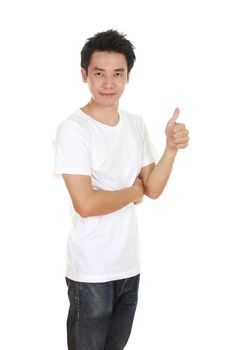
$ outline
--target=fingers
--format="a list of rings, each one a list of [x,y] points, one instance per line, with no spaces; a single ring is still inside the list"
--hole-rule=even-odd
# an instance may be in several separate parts
[[[137,205],[142,203],[144,201],[142,200],[138,201],[135,201],[134,204]]]
[[[179,116],[180,111],[179,108],[176,108],[171,119],[168,121],[167,128],[168,128],[172,129],[175,125],[176,121]]]
[[[172,130],[173,130],[174,133],[178,133],[177,132],[185,130],[185,126],[186,127],[184,123],[175,123],[175,124]]]
[[[180,112],[179,108],[176,108],[171,119],[169,120],[168,124],[170,128],[173,128],[177,119],[179,116]]]
[[[174,136],[179,138],[182,137],[186,136],[190,133],[189,132],[185,127],[181,128],[182,127],[178,128],[177,129],[178,124],[177,123],[174,129],[173,128]]]
[[[187,135],[186,137],[178,138],[175,139],[175,144],[178,145],[186,143],[188,143],[189,139],[189,138]]]
[[[189,138],[188,133],[189,135],[189,132],[186,128],[185,124],[183,123],[177,123],[176,121],[179,116],[180,112],[179,108],[176,108],[171,119],[168,122],[165,131],[167,138],[167,142],[168,146],[174,149],[184,148],[188,146]]]
[[[189,132],[184,126],[183,130],[181,127],[179,128],[174,127],[176,128],[176,132],[175,130],[174,133],[174,141],[177,148],[183,148],[187,147],[189,140]],[[179,129],[179,131],[177,131],[177,129]]]
[[[189,140],[189,136],[186,136],[182,137],[175,137],[174,142],[176,146],[179,150],[179,148],[184,148],[188,146]]]
[[[176,145],[177,149],[183,149],[187,147],[188,146],[188,142],[179,144]]]
[[[176,108],[171,119],[171,122],[174,123],[176,122],[177,118],[178,118],[180,113],[180,109],[178,108]]]

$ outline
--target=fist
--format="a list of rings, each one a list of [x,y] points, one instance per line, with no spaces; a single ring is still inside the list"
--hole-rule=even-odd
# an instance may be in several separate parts
[[[176,123],[176,121],[179,116],[180,111],[179,108],[176,108],[171,119],[168,122],[166,126],[165,132],[167,139],[167,141],[166,139],[168,149],[176,151],[180,149],[186,148],[188,146],[189,138],[189,131],[186,129],[185,124],[181,123]]]

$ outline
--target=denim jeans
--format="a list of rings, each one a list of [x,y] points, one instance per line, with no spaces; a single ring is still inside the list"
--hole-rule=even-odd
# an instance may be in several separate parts
[[[67,321],[67,341],[69,350],[119,350],[124,349],[130,335],[137,305],[140,274],[129,278],[105,282],[94,283],[78,282],[65,277],[68,288],[68,296],[70,304]]]

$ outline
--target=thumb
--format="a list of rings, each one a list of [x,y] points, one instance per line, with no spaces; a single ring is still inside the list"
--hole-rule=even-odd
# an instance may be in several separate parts
[[[174,125],[176,121],[179,116],[180,112],[180,109],[178,108],[176,108],[174,112],[172,117],[169,122],[169,126],[172,126],[170,127],[174,126]]]

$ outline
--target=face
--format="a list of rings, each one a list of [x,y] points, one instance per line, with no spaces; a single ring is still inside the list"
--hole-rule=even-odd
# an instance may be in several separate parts
[[[95,51],[92,56],[90,63],[88,67],[88,75],[83,68],[81,70],[83,81],[88,83],[89,88],[92,97],[95,102],[101,106],[113,106],[117,104],[120,98],[123,93],[129,78],[127,68],[127,64],[125,56],[121,53],[111,52],[101,52]]]

